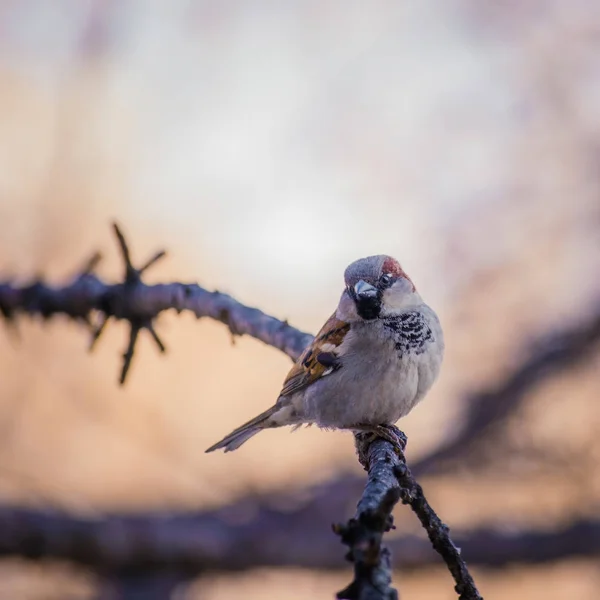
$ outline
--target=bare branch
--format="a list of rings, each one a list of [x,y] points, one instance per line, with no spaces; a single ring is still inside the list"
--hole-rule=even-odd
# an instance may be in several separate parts
[[[449,528],[442,522],[426,500],[421,487],[415,480],[407,466],[404,456],[406,436],[394,427],[402,443],[399,447],[377,437],[374,441],[361,434],[356,435],[357,451],[362,464],[369,473],[367,485],[358,505],[356,517],[343,526],[337,526],[335,530],[350,548],[347,558],[354,563],[355,570],[353,582],[338,594],[337,598],[349,600],[396,600],[397,594],[391,586],[391,563],[389,550],[381,545],[383,534],[393,528],[392,510],[399,499],[410,506],[418,517],[434,548],[445,562],[455,581],[455,588],[460,600],[482,600],[463,558],[449,536]]]
[[[321,570],[341,570],[346,564],[339,550],[339,543],[317,512],[281,510],[255,498],[247,498],[244,513],[235,512],[240,506],[196,513],[174,513],[111,514],[86,518],[49,510],[34,510],[18,507],[0,506],[0,557],[19,556],[30,559],[62,559],[113,576],[169,571],[183,575],[208,571],[229,572],[264,567],[298,567]],[[576,557],[600,558],[600,520],[582,520],[562,528],[548,531],[528,530],[506,532],[490,529],[478,529],[455,536],[455,542],[471,565],[500,568],[513,564],[540,564]],[[409,570],[429,568],[440,560],[425,538],[414,536],[390,537],[387,544],[393,554],[393,567]],[[250,521],[241,518],[249,512],[255,515]]]
[[[455,581],[455,588],[460,600],[482,600],[459,549],[450,538],[448,526],[443,523],[429,504],[424,495],[422,487],[415,480],[405,462],[402,461],[394,467],[394,472],[397,477],[401,487],[401,497],[403,504],[408,504],[416,514],[427,533],[433,547],[440,555],[446,564]]]
[[[334,530],[350,550],[345,558],[354,563],[354,579],[349,585],[337,594],[337,598],[349,600],[396,600],[398,596],[396,590],[391,587],[391,557],[388,548],[382,546],[383,534],[393,528],[392,510],[400,498],[401,492],[393,470],[393,464],[399,464],[399,456],[391,443],[362,434],[356,434],[355,437],[359,459],[368,473],[367,484],[357,507],[356,516],[343,525],[334,526]],[[399,438],[404,448],[406,439],[403,433]]]

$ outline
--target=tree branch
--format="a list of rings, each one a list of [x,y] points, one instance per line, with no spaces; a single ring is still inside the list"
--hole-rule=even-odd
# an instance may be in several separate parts
[[[17,556],[34,560],[59,558],[104,574],[131,576],[165,571],[179,574],[184,577],[205,572],[232,572],[264,567],[297,567],[320,570],[341,570],[346,564],[339,550],[339,542],[330,532],[329,523],[312,510],[295,512],[268,504],[255,498],[248,498],[243,514],[239,505],[196,513],[165,513],[111,514],[89,517],[76,516],[55,511],[0,506],[0,557]],[[577,557],[600,558],[600,521],[583,519],[558,529],[505,531],[485,528],[463,532],[455,537],[455,542],[471,565],[500,569],[512,564],[543,564]],[[421,536],[403,535],[391,538],[386,542],[394,556],[393,567],[408,570],[426,569],[440,562],[429,542]],[[254,514],[252,519],[241,521],[249,512]]]
[[[368,472],[367,484],[357,507],[356,516],[343,525],[334,526],[334,530],[350,550],[345,558],[354,563],[354,579],[349,585],[337,594],[337,598],[349,600],[396,600],[398,596],[396,590],[391,587],[391,557],[388,548],[382,546],[383,534],[393,528],[392,510],[400,498],[401,491],[392,467],[401,463],[399,457],[391,443],[360,434],[356,434],[355,439],[360,462]],[[405,447],[406,439],[403,433],[400,441]]]
[[[455,581],[455,590],[459,595],[459,600],[482,600],[459,549],[450,538],[448,526],[444,524],[431,507],[425,497],[422,488],[416,481],[407,466],[405,461],[402,461],[394,467],[394,472],[397,477],[401,487],[401,497],[403,504],[408,504],[415,513],[426,531],[434,549],[438,552],[446,564]]]
[[[171,309],[181,312],[186,310],[195,314],[197,318],[208,317],[223,323],[228,327],[232,335],[249,335],[285,353],[293,359],[297,358],[314,337],[256,309],[245,305],[228,295],[217,291],[211,292],[196,284],[175,283],[152,285],[144,284],[141,277],[144,272],[166,253],[162,251],[157,253],[138,270],[132,265],[128,246],[118,226],[114,226],[124,264],[124,280],[120,283],[110,284],[103,281],[93,274],[93,270],[100,260],[99,254],[95,254],[69,284],[57,287],[50,286],[40,280],[23,287],[16,286],[9,282],[0,282],[0,313],[11,323],[20,315],[37,316],[47,319],[58,314],[63,314],[73,319],[89,323],[91,313],[95,311],[101,313],[101,323],[91,334],[91,348],[97,342],[109,319],[127,320],[130,324],[130,337],[121,372],[121,384],[125,381],[134,353],[139,331],[144,328],[149,331],[160,350],[164,352],[164,346],[154,330],[154,321],[161,312]]]
[[[382,546],[382,536],[393,527],[392,510],[399,499],[408,504],[418,517],[434,548],[445,562],[455,581],[455,588],[460,600],[482,600],[463,558],[449,536],[449,528],[442,522],[426,500],[422,488],[415,480],[406,464],[404,454],[406,435],[394,428],[401,445],[395,447],[390,442],[377,438],[373,440],[361,434],[355,436],[359,459],[369,474],[365,490],[358,504],[356,517],[334,529],[351,549],[346,558],[354,563],[354,578],[348,587],[338,593],[337,598],[349,600],[396,600],[397,592],[391,586],[391,563],[389,550]]]

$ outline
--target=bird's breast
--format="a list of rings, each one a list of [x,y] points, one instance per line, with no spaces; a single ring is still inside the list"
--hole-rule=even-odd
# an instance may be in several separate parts
[[[433,321],[416,309],[392,318],[382,319],[351,331],[344,342],[348,344],[343,355],[342,368],[324,379],[307,394],[308,408],[320,425],[328,427],[347,427],[357,423],[394,423],[411,410],[431,386],[437,375],[443,351],[443,340],[436,328],[437,321]]]

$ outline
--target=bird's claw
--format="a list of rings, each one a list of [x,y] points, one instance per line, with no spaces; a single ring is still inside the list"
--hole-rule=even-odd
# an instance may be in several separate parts
[[[367,457],[363,456],[367,447],[378,438],[387,441],[392,444],[394,451],[399,457],[403,457],[407,441],[406,435],[394,425],[386,424],[379,425],[359,424],[351,428],[355,434],[356,444],[360,462],[364,465],[364,459]]]

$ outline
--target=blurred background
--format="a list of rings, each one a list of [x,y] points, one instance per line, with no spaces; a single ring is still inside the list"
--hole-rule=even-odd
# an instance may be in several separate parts
[[[583,0],[510,2],[471,0],[342,1],[228,2],[129,0],[0,1],[0,279],[23,283],[40,274],[53,283],[64,283],[95,249],[104,251],[99,273],[113,282],[122,272],[109,227],[114,218],[123,225],[138,263],[162,246],[170,255],[148,274],[147,282],[193,281],[228,294],[313,333],[337,304],[345,264],[365,254],[388,253],[397,257],[441,318],[448,342],[443,374],[426,401],[401,423],[409,438],[408,461],[421,461],[460,429],[473,394],[496,389],[556,332],[585,327],[600,311],[600,3]],[[223,325],[168,313],[156,325],[169,350],[162,358],[144,335],[124,390],[116,385],[127,333],[124,325],[111,326],[91,356],[85,328],[59,317],[46,324],[20,319],[18,341],[0,326],[0,502],[91,516],[109,511],[202,510],[275,489],[293,494],[347,472],[362,480],[349,433],[267,431],[233,455],[204,455],[205,448],[274,401],[290,364],[286,356],[247,337],[233,346]],[[481,527],[549,531],[598,515],[600,495],[600,353],[597,347],[565,369],[548,373],[473,452],[478,456],[421,478],[432,505],[455,532]],[[600,574],[595,556],[571,556],[567,550],[559,560],[532,566],[518,561],[501,569],[473,568],[485,600],[507,598],[592,600],[598,597]],[[204,578],[180,593],[186,598],[329,598],[351,578],[347,571],[261,570]],[[0,562],[0,599],[94,598],[100,585],[94,576],[65,564],[6,559]],[[455,599],[449,575],[441,564],[394,575],[403,599]],[[410,510],[397,508],[398,534],[424,535]],[[361,486],[338,517],[351,516]]]

